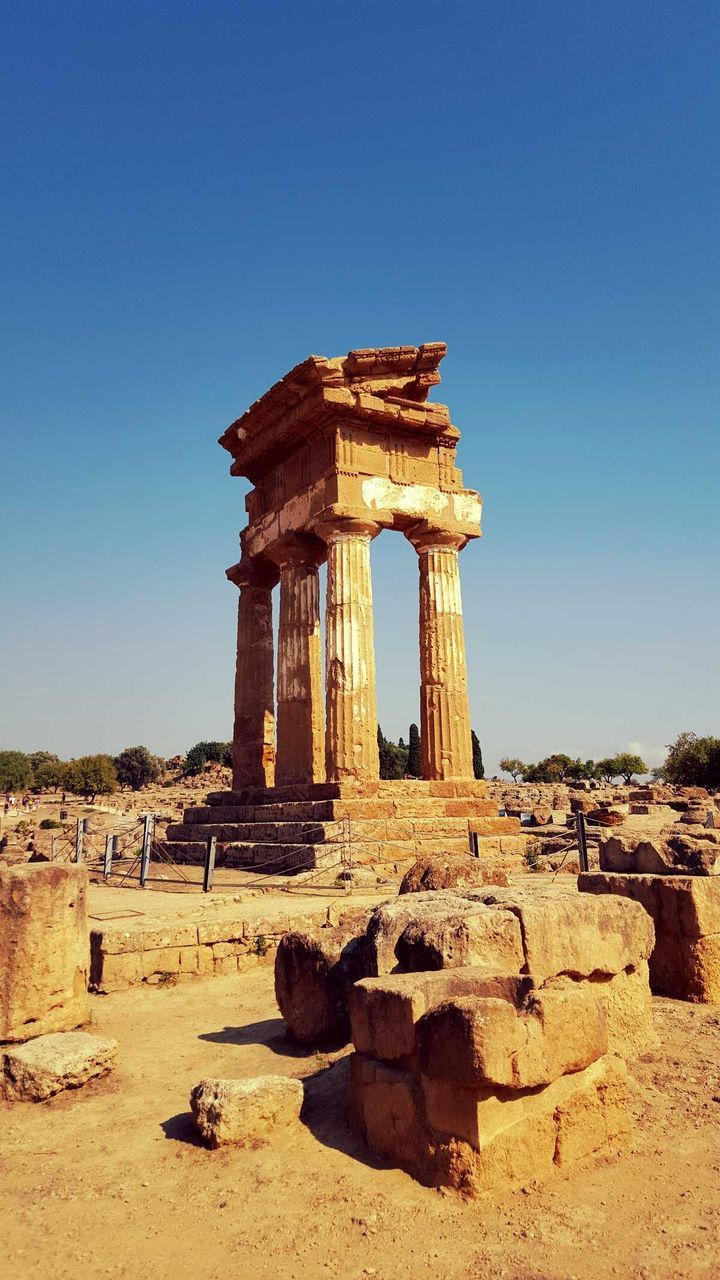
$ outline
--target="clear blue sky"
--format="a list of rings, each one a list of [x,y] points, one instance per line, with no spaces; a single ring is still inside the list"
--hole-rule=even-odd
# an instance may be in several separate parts
[[[597,756],[639,742],[653,762],[679,731],[720,732],[718,225],[719,33],[716,3],[615,0],[318,3],[313,0],[16,3],[5,6],[1,46],[2,542],[0,746],[74,754],[143,742],[164,755],[231,732],[236,592],[224,579],[243,519],[244,481],[232,480],[216,436],[272,382],[306,354],[443,339],[450,345],[437,398],[449,403],[461,432],[460,464],[485,501],[485,537],[462,554],[474,721],[492,771],[503,753],[534,759],[555,750]],[[373,545],[380,715],[385,733],[397,737],[418,714],[416,556],[401,537],[385,534]]]

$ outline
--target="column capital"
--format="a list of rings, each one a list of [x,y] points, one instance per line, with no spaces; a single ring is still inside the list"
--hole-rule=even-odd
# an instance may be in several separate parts
[[[404,531],[406,537],[412,544],[418,554],[434,550],[454,550],[459,551],[464,548],[468,540],[468,535],[445,528],[434,527],[424,520]]]
[[[289,565],[305,566],[309,568],[316,568],[326,559],[327,550],[323,541],[313,533],[291,533],[282,537],[266,549],[265,554],[279,569]]]
[[[311,523],[312,530],[328,545],[345,538],[361,539],[369,542],[381,532],[382,526],[371,518],[367,512],[362,510],[355,511],[336,507],[329,507],[322,511]]]
[[[244,557],[238,562],[226,570],[226,577],[239,588],[248,587],[254,587],[271,590],[279,582],[279,571],[276,565],[262,557]]]

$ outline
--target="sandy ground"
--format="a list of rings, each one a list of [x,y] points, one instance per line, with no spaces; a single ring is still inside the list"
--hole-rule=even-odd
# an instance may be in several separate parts
[[[287,1040],[273,1000],[271,971],[248,975],[191,981],[171,988],[139,988],[92,1000],[95,1026],[120,1041],[120,1064],[113,1076],[45,1103],[3,1106],[0,1166],[0,1251],[5,1275],[16,1277],[209,1277],[293,1278],[377,1276],[389,1280],[493,1276],[526,1279],[715,1277],[720,1270],[720,1225],[716,1209],[720,1167],[720,1009],[655,1000],[662,1049],[634,1066],[637,1082],[632,1101],[638,1129],[631,1149],[619,1162],[589,1161],[570,1176],[495,1201],[467,1202],[419,1186],[408,1175],[372,1159],[345,1123],[346,1064],[341,1056],[299,1052]],[[306,1079],[305,1123],[254,1149],[209,1150],[195,1142],[188,1115],[188,1090],[204,1075],[245,1076],[268,1071]]]

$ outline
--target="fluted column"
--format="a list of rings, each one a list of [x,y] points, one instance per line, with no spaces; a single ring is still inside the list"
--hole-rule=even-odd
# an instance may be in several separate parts
[[[261,559],[247,559],[227,570],[227,576],[239,589],[233,740],[233,790],[249,787],[271,787],[274,783],[275,757],[273,632],[272,621],[272,590],[278,579],[277,567]]]
[[[322,693],[322,664],[318,565],[325,557],[324,543],[310,535],[297,535],[284,539],[268,552],[280,569],[280,607],[278,636],[277,745],[275,780],[277,786],[295,783],[309,783],[324,780],[324,735]]]
[[[318,529],[328,546],[326,609],[326,773],[328,782],[346,779],[377,781],[379,774],[376,685],[370,543],[380,528],[372,522],[346,517]]]
[[[419,557],[420,605],[419,611],[421,695],[421,732],[423,775],[425,779],[473,778],[471,729],[467,683],[467,670],[459,571],[458,552],[466,540],[461,536],[433,530],[411,532],[407,535],[415,547]]]

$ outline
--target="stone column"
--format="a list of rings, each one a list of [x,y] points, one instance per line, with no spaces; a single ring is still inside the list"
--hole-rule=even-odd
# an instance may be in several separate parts
[[[240,588],[238,618],[233,740],[233,791],[250,787],[271,787],[274,783],[275,755],[274,726],[274,696],[272,590],[278,579],[277,567],[266,561],[248,558],[227,570],[227,577]]]
[[[275,786],[323,781],[325,774],[324,765],[322,687],[322,659],[320,625],[320,595],[318,566],[325,558],[325,544],[311,535],[295,535],[284,539],[267,552],[280,568],[280,609],[278,639],[278,673],[277,750],[275,776]]]
[[[318,529],[328,546],[326,613],[326,773],[328,782],[349,779],[376,781],[379,776],[373,610],[370,556],[370,542],[380,529],[373,522],[351,517],[340,517]]]
[[[423,775],[425,779],[473,778],[471,731],[467,683],[467,671],[459,572],[458,553],[465,542],[465,537],[437,530],[411,531],[407,535],[418,553],[420,586],[420,619],[421,729]]]

